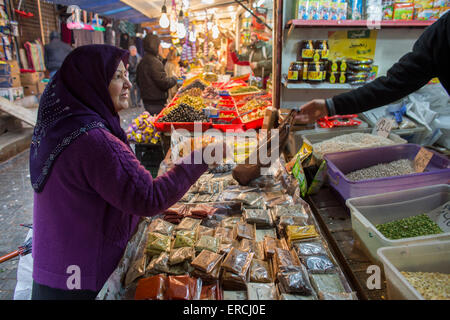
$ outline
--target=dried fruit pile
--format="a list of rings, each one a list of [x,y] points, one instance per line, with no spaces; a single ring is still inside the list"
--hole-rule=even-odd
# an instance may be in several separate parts
[[[202,111],[198,111],[193,108],[189,105],[182,103],[176,108],[171,111],[166,115],[160,118],[157,122],[207,122],[210,120],[206,117]]]
[[[400,272],[420,294],[427,300],[450,300],[450,274],[447,274],[435,272]]]

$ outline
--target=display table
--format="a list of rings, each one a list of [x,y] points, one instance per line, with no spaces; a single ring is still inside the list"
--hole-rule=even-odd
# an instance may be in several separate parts
[[[370,261],[359,245],[359,241],[355,238],[353,233],[350,214],[348,209],[336,193],[328,187],[323,187],[316,195],[308,196],[307,200],[319,224],[327,238],[327,242],[338,260],[347,278],[352,286],[358,293],[360,299],[375,300],[380,300],[387,299],[386,290],[386,285],[383,273],[383,266]],[[373,274],[366,271],[368,267],[377,264],[381,270],[381,289],[377,290],[375,289],[371,290],[367,288],[367,279]]]

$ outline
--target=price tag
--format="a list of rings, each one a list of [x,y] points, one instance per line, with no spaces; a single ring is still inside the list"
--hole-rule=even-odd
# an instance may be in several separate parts
[[[384,118],[380,118],[382,119],[379,119],[376,125],[376,130],[375,130],[378,136],[383,136],[381,137],[387,138],[389,135],[393,125],[392,120]]]
[[[421,148],[417,154],[414,160],[414,165],[416,172],[423,172],[427,166],[431,159],[433,155],[433,153],[429,151],[424,148]]]

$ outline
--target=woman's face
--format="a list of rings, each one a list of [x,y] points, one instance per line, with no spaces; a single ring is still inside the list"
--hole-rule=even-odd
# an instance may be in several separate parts
[[[129,105],[128,102],[129,94],[129,90],[132,86],[128,78],[128,72],[125,67],[123,62],[121,61],[109,85],[109,92],[114,105],[115,110],[118,112],[123,109],[127,109]]]

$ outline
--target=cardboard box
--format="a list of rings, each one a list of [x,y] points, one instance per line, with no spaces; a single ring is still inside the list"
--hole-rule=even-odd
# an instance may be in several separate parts
[[[14,88],[0,88],[0,96],[10,101],[10,102],[14,102],[16,100],[25,98],[24,97],[24,89],[21,87],[16,87]]]
[[[24,95],[25,96],[39,95],[39,86],[36,82],[35,84],[31,84],[23,85]]]
[[[5,88],[16,87],[20,87],[21,85],[20,76],[16,74],[14,75],[0,75],[0,87]]]
[[[394,6],[394,13],[393,20],[412,20],[413,18],[414,8],[414,4],[410,3],[395,3]]]
[[[31,73],[27,72],[29,73],[21,73],[21,75],[20,76],[22,85],[29,85],[36,84],[40,81],[39,76],[40,78],[40,74],[36,72]]]
[[[14,75],[18,75],[20,78],[20,68],[19,64],[17,60],[11,60],[7,61],[4,61],[10,66],[11,72],[10,70],[10,74]]]
[[[44,91],[46,87],[47,83],[45,82],[40,81],[39,83],[38,81],[37,87],[38,85],[38,90],[39,94],[42,94]]]

